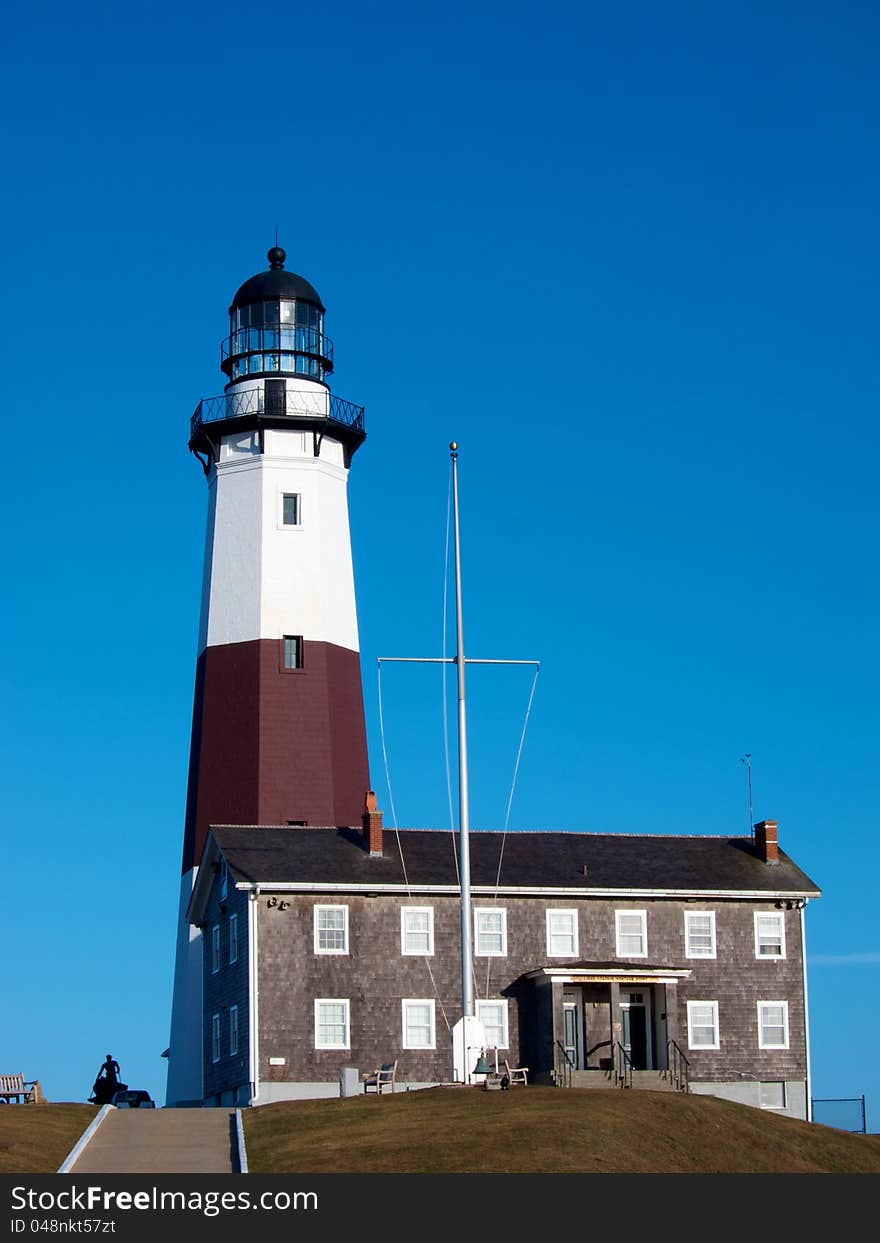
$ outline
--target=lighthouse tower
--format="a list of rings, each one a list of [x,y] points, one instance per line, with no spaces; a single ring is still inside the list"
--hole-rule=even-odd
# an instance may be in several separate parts
[[[346,826],[359,823],[369,780],[347,500],[347,480],[351,458],[365,438],[363,409],[330,393],[328,379],[333,370],[333,344],[324,332],[325,306],[313,285],[285,268],[286,252],[277,246],[268,251],[269,269],[250,278],[236,291],[229,309],[229,334],[221,346],[221,368],[228,380],[223,396],[202,399],[192,418],[189,447],[201,462],[208,484],[208,513],[183,856],[167,1094],[168,1105],[202,1101],[201,934],[187,924],[185,913],[210,824]]]

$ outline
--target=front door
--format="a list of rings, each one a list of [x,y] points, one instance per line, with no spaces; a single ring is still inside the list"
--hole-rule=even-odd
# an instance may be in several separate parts
[[[583,1069],[583,1059],[582,1050],[583,1046],[582,1029],[582,1003],[578,994],[572,993],[563,993],[563,1044],[571,1069]]]
[[[633,1070],[650,1069],[650,1043],[649,1034],[648,995],[644,993],[622,993],[620,1000],[622,1038],[621,1042],[631,1061]]]

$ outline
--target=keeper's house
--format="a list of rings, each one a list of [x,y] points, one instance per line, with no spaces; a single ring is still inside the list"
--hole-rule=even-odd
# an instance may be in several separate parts
[[[806,1118],[810,1093],[803,908],[820,890],[777,846],[777,823],[763,820],[752,837],[620,835],[564,832],[471,832],[475,1009],[500,1060],[529,1068],[529,1081],[564,1086],[643,1086],[709,1093]],[[457,838],[444,831],[382,830],[381,811],[365,810],[362,828],[212,827],[187,916],[204,934],[203,1013],[203,1096],[209,1106],[337,1095],[343,1065],[369,1072],[381,1063],[398,1059],[397,1088],[451,1081],[451,1028],[461,1015]]]

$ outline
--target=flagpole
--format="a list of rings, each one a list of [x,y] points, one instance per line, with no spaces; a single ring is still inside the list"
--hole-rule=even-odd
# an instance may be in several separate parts
[[[454,526],[457,649],[454,663],[457,667],[458,705],[458,732],[460,840],[459,855],[461,895],[461,938],[462,1017],[474,1016],[474,1003],[472,969],[473,956],[470,875],[468,777],[466,731],[465,678],[465,661],[462,604],[459,512],[457,461],[457,442],[450,443],[452,470]]]

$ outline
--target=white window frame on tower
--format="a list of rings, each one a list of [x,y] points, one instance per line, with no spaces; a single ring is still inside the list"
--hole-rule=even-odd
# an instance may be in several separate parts
[[[480,957],[507,957],[507,936],[506,909],[495,907],[475,907],[473,912],[474,926],[474,955]],[[494,929],[488,930],[484,927],[485,916],[500,916],[500,930]],[[500,949],[487,949],[483,938],[499,936],[500,931]]]
[[[685,931],[685,957],[690,958],[715,959],[717,954],[715,911],[686,911],[684,915]],[[695,945],[694,937],[698,936],[705,938],[706,934],[705,930],[696,933],[691,926],[692,920],[709,920],[709,947]]]
[[[239,1046],[239,1011],[237,1005],[232,1005],[229,1010],[229,1032],[230,1046],[229,1051],[231,1056],[237,1055]]]
[[[282,490],[278,494],[277,524],[280,530],[299,530],[303,528],[302,513],[302,493],[287,492]],[[288,498],[295,499],[296,521],[290,522],[285,520],[286,508],[286,502]]]
[[[551,908],[546,911],[546,935],[547,953],[549,957],[578,957],[578,911],[574,908]],[[568,931],[553,928],[554,920],[568,922]],[[569,948],[560,948],[560,942],[569,941]]]
[[[401,910],[401,955],[406,956],[434,956],[434,911],[432,906],[403,906]],[[412,915],[427,915],[427,929],[415,929],[408,927],[408,918]],[[411,937],[426,937],[427,948],[413,947]]]
[[[620,958],[632,958],[647,957],[647,915],[646,910],[615,910],[616,956]],[[638,918],[640,925],[640,933],[623,932],[621,925],[623,918]],[[623,937],[634,937],[638,935],[640,946],[640,950],[623,950]]]
[[[781,961],[786,959],[785,923],[783,912],[779,911],[756,911],[754,914],[755,958],[764,961]],[[774,920],[778,927],[778,936],[760,932],[760,924],[762,920]],[[778,952],[761,952],[764,946],[771,948],[778,945]]]
[[[232,913],[229,918],[229,951],[228,960],[229,964],[234,964],[238,959],[238,917],[236,913]]]
[[[211,930],[211,966],[212,974],[217,974],[220,970],[220,924],[214,924]]]
[[[219,1013],[212,1014],[212,1064],[219,1062],[221,1057],[221,1018]]]
[[[344,905],[337,905],[324,904],[314,906],[314,953],[321,955],[347,955],[349,951],[349,926],[348,907]],[[337,913],[342,912],[342,927],[321,927],[321,916],[330,912]],[[336,946],[329,944],[341,931],[342,937],[342,946]],[[328,934],[325,944],[321,943],[322,932]]]
[[[315,1027],[314,1036],[316,1049],[350,1049],[350,1000],[346,998],[320,998],[314,1000],[314,1013]],[[343,1030],[341,1042],[331,1041],[322,1042],[320,1038],[321,1027],[330,1025],[324,1020],[322,1025],[322,1007],[331,1005],[343,1007],[343,1017],[342,1026]]]
[[[508,1003],[506,999],[495,999],[491,1000],[477,1000],[475,1004],[476,1017],[483,1025],[486,1031],[487,1043],[489,1047],[505,1050],[509,1049]],[[490,1030],[500,1030],[500,1038],[496,1044],[490,1036]]]
[[[432,1050],[436,1048],[435,999],[403,999],[401,1004],[402,1008],[402,1048],[409,1050]],[[427,1043],[419,1041],[413,1037],[412,1032],[410,1012],[414,1007],[426,1008],[428,1015],[428,1030]]]

